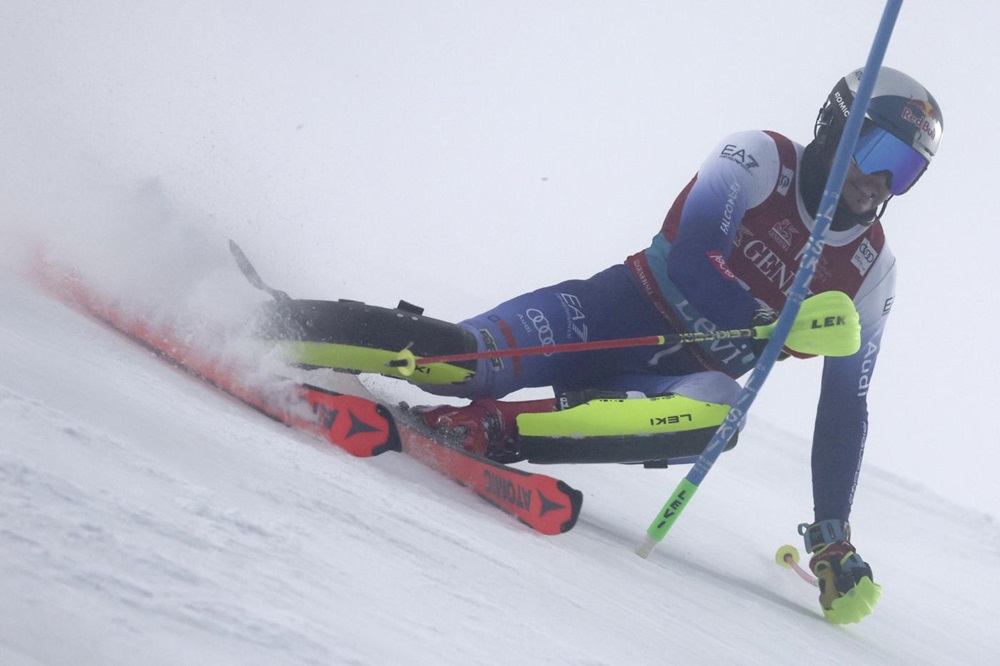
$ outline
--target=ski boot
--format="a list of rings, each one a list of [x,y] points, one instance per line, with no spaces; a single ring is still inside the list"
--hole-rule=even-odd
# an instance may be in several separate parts
[[[504,402],[480,397],[465,406],[414,407],[411,411],[417,414],[427,426],[450,437],[457,438],[462,448],[476,455],[505,464],[523,460],[518,444],[517,415],[527,413],[550,412],[556,410],[556,401],[552,399],[518,402]]]
[[[289,364],[310,369],[325,368],[348,373],[375,373],[402,379],[417,385],[440,385],[461,384],[471,379],[476,369],[475,361],[419,365],[413,374],[405,374],[392,364],[404,349],[417,358],[478,351],[475,334],[462,326],[424,316],[421,308],[402,301],[396,308],[385,308],[348,300],[328,301],[286,299],[266,303],[259,312],[255,331],[257,338],[276,343]]]

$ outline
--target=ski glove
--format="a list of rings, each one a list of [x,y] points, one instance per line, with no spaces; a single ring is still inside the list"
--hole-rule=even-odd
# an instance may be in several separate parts
[[[827,619],[834,624],[843,624],[859,622],[872,612],[881,594],[881,586],[874,583],[871,567],[858,554],[850,541],[850,527],[846,520],[824,520],[811,525],[803,524],[798,527],[805,540],[806,549],[813,554],[809,564],[818,581],[820,592],[819,600]]]

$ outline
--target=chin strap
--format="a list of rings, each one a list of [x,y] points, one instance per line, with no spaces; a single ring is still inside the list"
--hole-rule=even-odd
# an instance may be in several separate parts
[[[882,205],[873,219],[873,224],[875,220],[881,220],[889,203],[892,199],[894,195],[890,195]]]

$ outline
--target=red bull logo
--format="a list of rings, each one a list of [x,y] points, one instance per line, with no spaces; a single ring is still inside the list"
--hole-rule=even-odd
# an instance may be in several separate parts
[[[924,100],[910,99],[904,107],[901,113],[901,118],[905,121],[916,126],[921,131],[928,135],[933,139],[936,138],[937,129],[939,124],[934,115],[935,110],[932,104]]]

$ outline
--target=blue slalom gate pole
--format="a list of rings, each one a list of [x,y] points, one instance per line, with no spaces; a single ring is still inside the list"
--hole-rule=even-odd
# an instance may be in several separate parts
[[[690,501],[746,415],[775,363],[791,330],[792,325],[806,296],[824,245],[824,240],[836,210],[849,165],[893,29],[903,0],[888,0],[875,36],[853,104],[837,149],[816,218],[815,225],[806,245],[797,274],[771,337],[746,384],[738,394],[736,402],[696,462],[650,525],[643,540],[636,549],[637,554],[645,559],[665,536]]]

